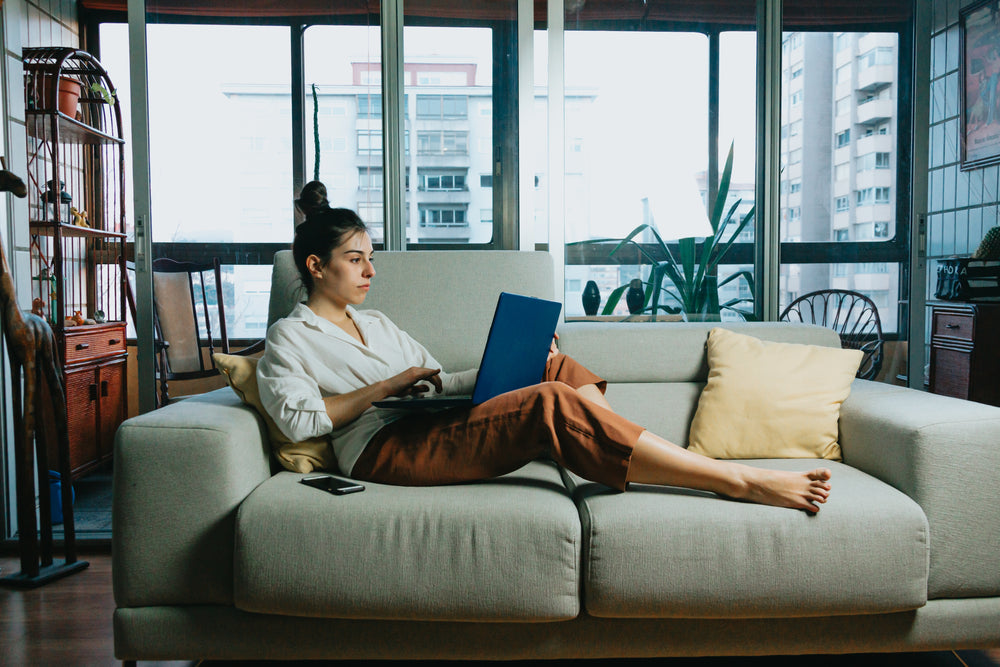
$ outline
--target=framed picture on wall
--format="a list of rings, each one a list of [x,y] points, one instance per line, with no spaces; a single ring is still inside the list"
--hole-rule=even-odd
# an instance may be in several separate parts
[[[1000,162],[1000,0],[984,0],[960,11],[960,44],[961,134],[961,167],[964,171]]]

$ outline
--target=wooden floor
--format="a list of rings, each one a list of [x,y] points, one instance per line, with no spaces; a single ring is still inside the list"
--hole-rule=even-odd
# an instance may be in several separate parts
[[[79,559],[90,562],[87,569],[33,590],[22,590],[0,587],[0,665],[23,667],[58,665],[62,667],[98,667],[118,664],[113,655],[112,613],[114,609],[110,554],[106,553],[82,553]],[[931,667],[1000,667],[1000,649],[991,651],[965,651],[903,656],[877,656],[876,665],[916,665]],[[735,658],[724,660],[662,660],[655,663],[671,666],[678,665],[721,666],[810,664],[809,660],[799,658],[792,661],[776,659],[748,660]],[[18,559],[0,554],[0,576],[12,575],[20,569]],[[854,666],[857,660],[832,656],[812,664],[837,664]],[[139,666],[166,665],[173,667],[193,667],[198,663],[184,662],[140,662]],[[631,661],[614,661],[627,666]],[[648,665],[652,661],[635,661]]]

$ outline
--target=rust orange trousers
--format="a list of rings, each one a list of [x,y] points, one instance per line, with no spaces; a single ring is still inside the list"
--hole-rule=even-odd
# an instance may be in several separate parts
[[[586,479],[624,491],[632,450],[643,428],[582,396],[575,388],[594,383],[603,393],[606,387],[605,381],[568,356],[559,353],[548,362],[543,381],[539,384],[503,394],[476,406],[406,416],[382,428],[369,442],[351,472],[353,478],[389,484],[417,486],[456,483],[486,479],[511,472],[536,459],[547,457]]]

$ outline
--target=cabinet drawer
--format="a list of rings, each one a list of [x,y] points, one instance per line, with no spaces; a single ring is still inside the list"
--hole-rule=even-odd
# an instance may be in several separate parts
[[[75,331],[67,328],[65,335],[65,355],[66,363],[69,364],[123,354],[126,352],[125,329],[123,325],[96,328],[86,328]]]
[[[933,317],[932,336],[954,338],[973,342],[974,330],[974,315],[970,313],[947,312],[935,311]]]
[[[934,346],[931,352],[931,365],[930,369],[931,389],[933,393],[964,399],[970,399],[971,361],[971,352],[938,347]]]

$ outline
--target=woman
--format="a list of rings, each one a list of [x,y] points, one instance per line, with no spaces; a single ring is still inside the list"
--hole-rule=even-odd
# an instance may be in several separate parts
[[[445,373],[431,355],[381,313],[354,309],[365,300],[375,275],[372,244],[367,228],[352,210],[329,208],[322,183],[308,183],[295,203],[307,217],[294,233],[293,256],[309,298],[268,330],[266,349],[257,370],[263,404],[285,434],[294,441],[329,433],[341,471],[355,478],[388,484],[429,485],[485,479],[510,472],[543,455],[584,477],[624,491],[628,482],[679,486],[710,491],[743,500],[816,512],[828,498],[830,471],[821,467],[806,473],[769,470],[704,457],[669,442],[614,413],[604,396],[605,382],[552,346],[543,383],[502,395],[474,407],[415,414],[371,407],[373,401],[432,390],[449,394],[470,393],[477,372]]]

